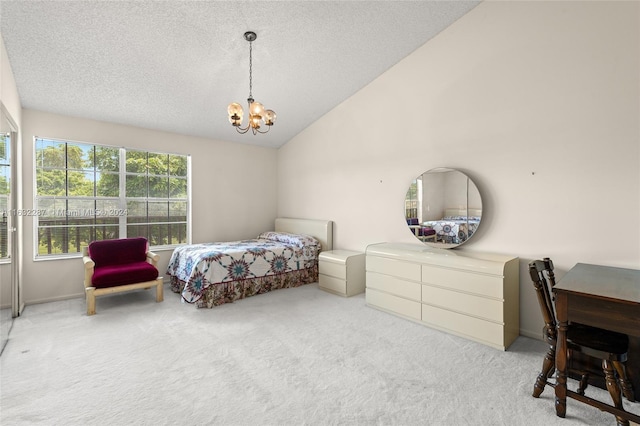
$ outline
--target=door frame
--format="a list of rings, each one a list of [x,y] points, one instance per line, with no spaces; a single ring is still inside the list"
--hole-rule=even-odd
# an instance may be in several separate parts
[[[8,234],[11,248],[10,260],[11,266],[11,302],[12,318],[18,317],[22,312],[24,308],[21,276],[21,249],[20,238],[22,222],[20,215],[8,214],[9,222]],[[10,205],[14,211],[21,208],[21,199],[18,198],[19,188],[18,182],[19,176],[19,148],[18,146],[19,128],[14,120],[2,102],[0,102],[0,119],[6,120],[10,128],[10,145],[11,155],[10,162],[11,172],[10,195]]]

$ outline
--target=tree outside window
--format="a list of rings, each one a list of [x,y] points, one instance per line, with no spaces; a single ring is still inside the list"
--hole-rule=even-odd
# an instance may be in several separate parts
[[[39,138],[35,138],[36,176],[36,202],[38,241],[38,256],[80,253],[82,247],[95,240],[143,236],[149,239],[150,245],[156,247],[187,243],[188,179],[188,156],[182,155],[141,151],[106,146]]]
[[[9,233],[8,233],[11,210],[10,201],[10,189],[11,171],[10,164],[11,156],[10,133],[0,133],[0,211],[1,215],[0,220],[0,259],[7,259],[9,256]]]

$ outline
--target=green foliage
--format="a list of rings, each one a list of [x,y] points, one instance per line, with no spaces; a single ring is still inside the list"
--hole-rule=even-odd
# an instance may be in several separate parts
[[[0,166],[0,195],[6,195],[10,194],[10,179],[9,174],[10,170],[9,166]]]
[[[0,134],[0,259],[7,258],[8,256],[8,214],[7,210],[8,206],[8,200],[10,192],[10,136],[7,132],[3,134]]]
[[[174,198],[187,198],[187,157],[167,154],[148,153],[139,151],[127,151],[126,158],[126,197]]]
[[[413,217],[417,217],[417,202],[418,198],[417,194],[418,188],[416,180],[413,180],[406,194],[405,201],[405,216],[408,218]]]
[[[115,197],[119,196],[119,184],[120,180],[119,171],[119,151],[117,148],[105,147],[95,147],[95,168],[100,171],[100,176],[96,184],[96,195],[100,197]]]
[[[6,133],[2,133],[0,136],[0,165],[10,165],[10,134]]]
[[[187,156],[127,150],[125,154],[125,198],[142,198],[133,209],[127,210],[127,223],[137,223],[135,228],[128,227],[128,233],[135,232],[145,234],[152,245],[169,244],[186,241],[186,205],[187,189]],[[69,143],[42,139],[37,139],[36,144],[36,165],[37,195],[44,207],[47,197],[64,197],[66,206],[70,206],[73,199],[78,196],[82,204],[89,202],[99,210],[103,197],[108,197],[115,201],[120,197],[120,180],[122,176],[120,168],[120,148]],[[101,218],[90,215],[82,215],[78,218],[60,217],[51,218],[57,225],[64,224],[62,228],[48,228],[43,217],[39,219],[39,254],[67,253],[80,251],[80,246],[94,239],[117,238],[117,226],[111,226],[108,231],[97,223]],[[171,225],[163,224],[153,224],[148,222],[176,222],[184,222]],[[96,201],[81,201],[85,198],[99,197]],[[0,192],[2,183],[0,175]]]

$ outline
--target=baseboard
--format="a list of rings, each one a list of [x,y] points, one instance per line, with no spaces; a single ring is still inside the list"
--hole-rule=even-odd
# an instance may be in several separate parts
[[[80,294],[74,294],[56,297],[43,299],[39,299],[27,301],[25,302],[25,306],[34,305],[45,303],[61,301],[79,298],[84,298],[86,294],[82,293],[78,293]]]
[[[78,298],[85,298],[85,293],[84,292],[80,293],[67,295],[49,298],[32,300],[25,302],[25,306],[40,304],[45,303],[61,301],[73,299]],[[163,277],[163,287],[168,285],[170,282],[167,277]]]
[[[543,340],[543,337],[540,332],[534,332],[536,333],[526,330],[520,329],[520,335],[522,336],[531,338],[539,340]]]

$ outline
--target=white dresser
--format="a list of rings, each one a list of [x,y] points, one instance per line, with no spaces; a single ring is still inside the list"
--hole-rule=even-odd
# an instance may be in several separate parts
[[[395,243],[381,243],[368,246],[366,250],[366,303],[370,306],[422,323],[426,325],[500,349],[504,350],[519,336],[519,258],[511,256],[455,250],[434,249],[424,245]]]
[[[334,250],[319,253],[319,288],[332,293],[347,297],[365,292],[365,253],[346,250]]]

